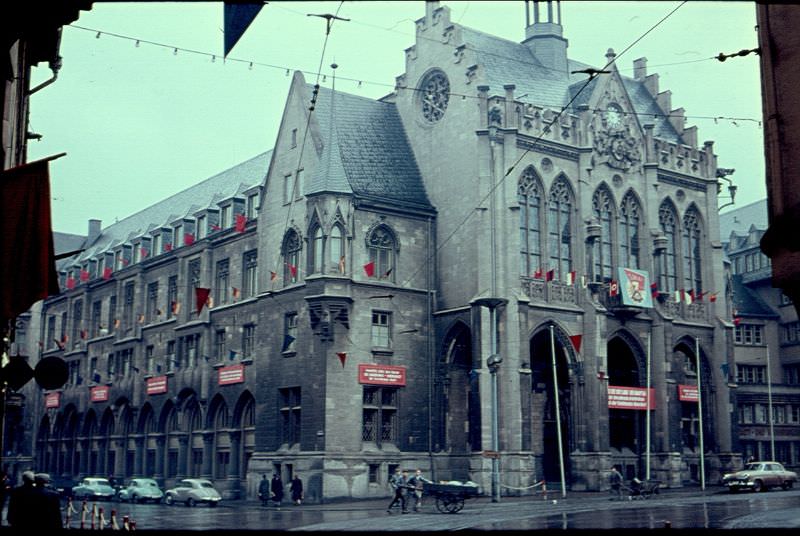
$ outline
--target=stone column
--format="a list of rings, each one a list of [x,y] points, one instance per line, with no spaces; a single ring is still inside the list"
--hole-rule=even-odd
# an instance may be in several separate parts
[[[214,442],[215,432],[203,432],[203,453],[202,476],[211,480],[212,476],[213,460],[215,455],[214,448]]]
[[[166,447],[166,437],[162,436],[156,439],[157,449],[156,448],[155,467],[155,472],[154,476],[157,478],[164,478],[165,476],[164,463],[165,465],[165,458],[168,454]]]
[[[188,463],[189,439],[188,435],[184,434],[178,438],[179,443],[178,458],[178,464],[176,478],[184,478],[189,474],[188,467]]]

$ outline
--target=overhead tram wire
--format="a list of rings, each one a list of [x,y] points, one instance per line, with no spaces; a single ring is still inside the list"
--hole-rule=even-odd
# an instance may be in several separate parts
[[[471,209],[464,218],[451,232],[437,248],[433,255],[426,258],[424,263],[420,264],[419,268],[408,277],[402,285],[405,287],[419,272],[427,263],[432,262],[432,258],[437,254],[444,245],[450,241],[453,237],[465,224],[477,209]],[[622,51],[613,58],[602,68],[598,71],[604,71],[616,61],[616,59],[632,48],[637,43],[676,12],[679,8],[686,4],[688,0],[685,0],[676,7]],[[512,172],[523,158],[532,150],[528,148],[523,153],[480,201],[477,206],[483,205],[487,200]],[[551,124],[555,124],[559,118],[569,107],[582,92],[594,79],[597,74],[592,74],[575,94],[561,109],[552,120]],[[530,145],[530,147],[535,147],[546,133],[549,132],[549,125],[543,131]]]

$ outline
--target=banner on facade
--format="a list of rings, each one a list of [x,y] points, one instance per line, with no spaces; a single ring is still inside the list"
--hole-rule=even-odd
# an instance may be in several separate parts
[[[226,366],[218,369],[218,385],[226,385],[240,383],[244,382],[244,365],[240,364],[236,365]]]
[[[652,295],[650,287],[649,275],[647,271],[637,270],[621,267],[618,269],[622,303],[625,305],[648,308],[653,308]]]
[[[359,364],[358,369],[358,379],[360,384],[406,386],[406,367],[374,364]]]
[[[613,409],[620,409],[643,410],[647,410],[647,388],[632,387],[624,386],[616,386],[608,385],[608,408]],[[654,389],[650,388],[649,404],[649,409],[655,409],[655,398]]]
[[[103,402],[108,400],[109,396],[109,386],[98,386],[90,388],[90,402]]]
[[[691,402],[699,402],[699,394],[697,385],[682,385],[678,384],[678,397],[680,401]]]
[[[159,376],[148,378],[146,381],[146,394],[150,395],[153,394],[161,394],[166,393],[168,389],[167,382],[167,376]]]
[[[60,404],[61,392],[53,392],[45,395],[45,407],[49,409],[50,408],[59,408]]]

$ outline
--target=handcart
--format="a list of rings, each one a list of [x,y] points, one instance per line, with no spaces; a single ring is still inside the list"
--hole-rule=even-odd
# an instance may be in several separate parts
[[[660,481],[656,480],[652,480],[642,481],[635,477],[628,488],[629,494],[629,500],[648,499],[654,494],[659,494]]]
[[[463,509],[465,500],[466,499],[479,496],[479,486],[471,485],[448,483],[428,483],[426,482],[423,487],[423,493],[435,498],[436,507],[439,512],[444,513],[456,513]]]

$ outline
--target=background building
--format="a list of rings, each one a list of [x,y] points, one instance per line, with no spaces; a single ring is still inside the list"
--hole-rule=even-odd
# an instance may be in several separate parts
[[[534,3],[520,44],[450,22],[449,9],[429,1],[393,92],[377,101],[311,85],[295,72],[273,149],[106,228],[91,222],[84,252],[61,265],[63,294],[46,300],[41,317],[41,356],[61,355],[71,364],[69,385],[39,398],[35,419],[37,463],[55,475],[153,475],[167,485],[184,476],[210,476],[228,497],[254,496],[262,473],[301,474],[308,499],[386,496],[386,479],[396,466],[421,467],[435,479],[471,480],[494,492],[517,493],[543,478],[574,489],[603,489],[608,467],[619,464],[626,478],[651,476],[672,487],[700,479],[712,482],[741,459],[734,431],[735,392],[728,381],[733,342],[717,207],[719,172],[712,142],[702,143],[641,58],[634,60],[634,77],[620,75],[611,49],[598,59],[603,75],[568,58],[558,2]]]

